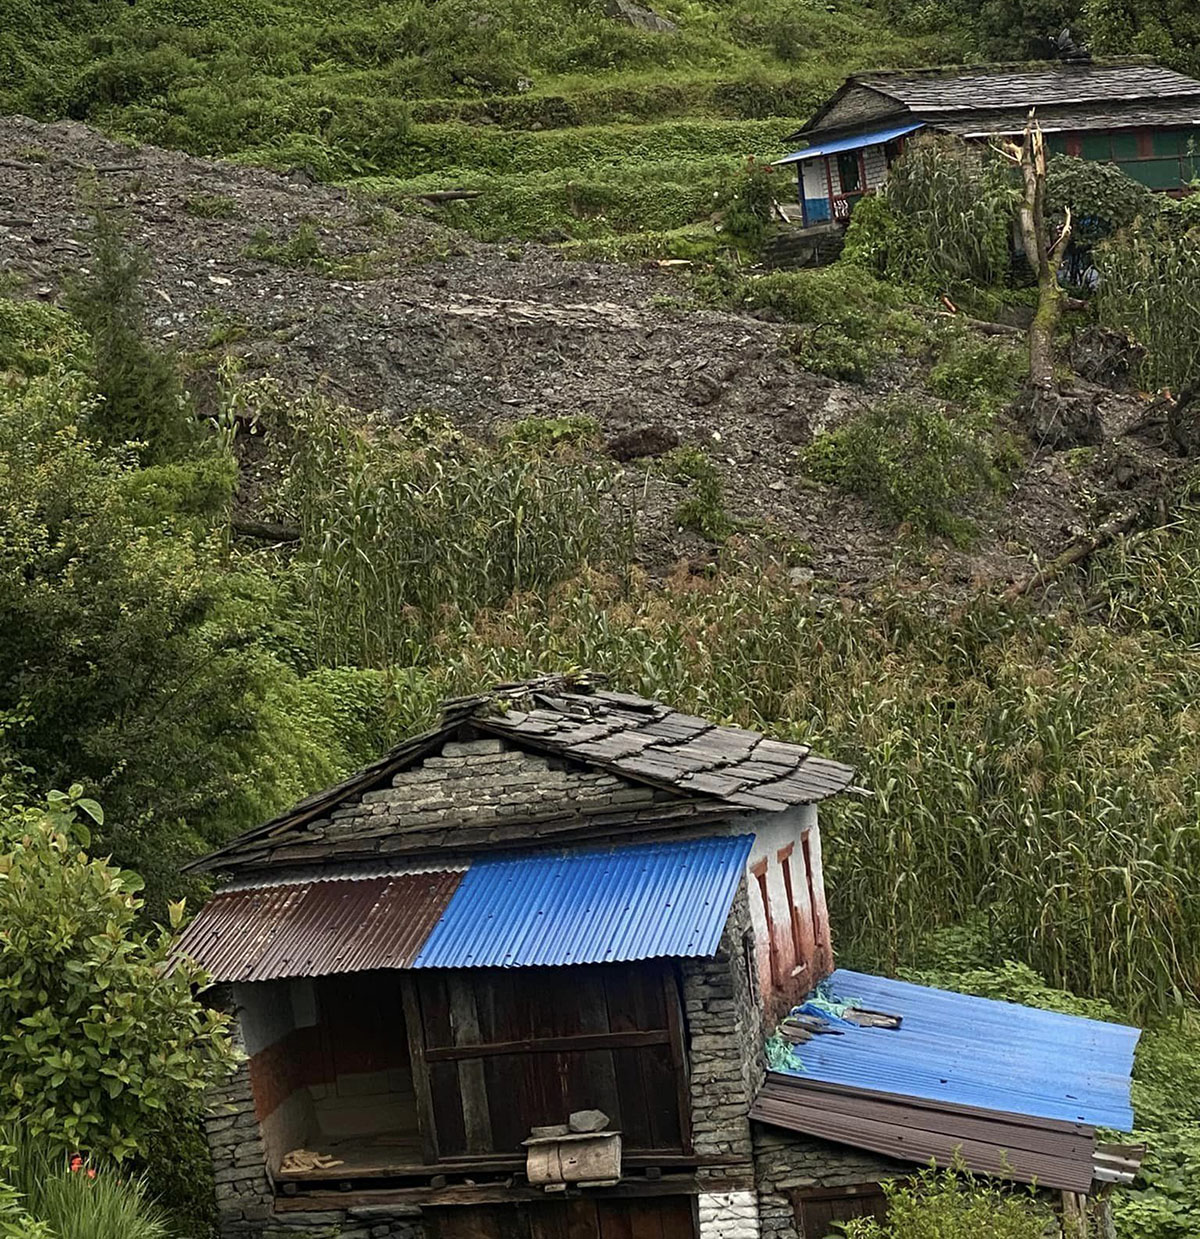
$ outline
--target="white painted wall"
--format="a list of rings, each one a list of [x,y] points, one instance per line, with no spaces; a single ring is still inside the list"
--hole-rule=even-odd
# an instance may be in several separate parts
[[[759,1239],[760,1227],[757,1194],[753,1191],[744,1190],[719,1193],[700,1193],[698,1199],[699,1239]]]
[[[778,813],[762,814],[735,829],[756,832],[746,869],[747,893],[755,939],[755,952],[760,992],[770,1016],[772,1003],[787,1005],[802,998],[830,966],[829,929],[824,890],[816,806],[808,805]],[[814,909],[806,875],[804,846],[807,839]],[[791,885],[790,899],[784,864],[790,847]],[[793,932],[793,909],[797,933]]]

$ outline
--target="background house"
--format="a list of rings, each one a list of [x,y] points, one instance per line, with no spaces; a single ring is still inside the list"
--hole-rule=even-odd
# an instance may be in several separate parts
[[[1200,160],[1192,147],[1200,124],[1200,82],[1147,62],[1038,64],[959,69],[868,73],[850,77],[791,139],[805,146],[772,162],[776,167],[795,166],[799,214],[804,225],[848,218],[855,202],[884,183],[889,168],[912,136],[920,132],[948,133],[972,141],[1022,132],[1033,107],[1052,151],[1116,164],[1128,175],[1155,190],[1183,192],[1200,170]]]
[[[1128,1077],[1136,1031],[1056,1016],[1058,1058],[1028,1033],[1038,1015],[1003,1003],[1011,1030],[1027,1040],[1030,1080],[1007,1091],[968,1020],[948,1062],[933,1057],[917,1011],[937,990],[865,988],[889,983],[833,971],[816,805],[851,785],[853,770],[796,746],[576,682],[544,680],[449,704],[441,726],[200,862],[225,874],[223,886],[187,929],[179,947],[230,989],[248,1062],[215,1099],[209,1128],[225,1235],[279,1235],[335,1223],[344,1239],[492,1239],[559,1234],[637,1239],[799,1239],[847,1210],[876,1208],[878,1179],[914,1161],[949,1160],[961,1144],[969,1164],[991,1173],[1004,1166],[997,1149],[1020,1148],[1013,1175],[1085,1192],[1096,1174],[1095,1123],[1128,1124]],[[764,1034],[805,998],[817,1033],[766,1077]],[[940,1072],[952,1079],[908,1104],[931,1115],[928,1140],[907,1145],[882,1093],[912,1093]],[[911,1077],[863,1073],[862,1062],[903,1049]],[[600,1135],[553,1130],[581,1111],[602,1112]],[[898,1008],[886,1029],[854,1024],[871,1001]],[[528,1139],[552,1168],[549,1183],[533,1182]],[[991,1112],[998,1098],[1025,1118]]]

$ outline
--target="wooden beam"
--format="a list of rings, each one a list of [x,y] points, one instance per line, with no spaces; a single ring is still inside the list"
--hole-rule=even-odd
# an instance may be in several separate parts
[[[669,1043],[672,1066],[676,1077],[678,1114],[681,1145],[685,1153],[690,1153],[693,1148],[692,1138],[690,1082],[684,1040],[679,982],[674,967],[670,967],[663,971],[663,988],[670,1038]]]
[[[418,1204],[426,1207],[562,1200],[564,1193],[547,1194],[543,1189],[522,1185],[506,1186],[500,1183],[489,1185],[454,1185],[439,1189],[428,1187],[318,1192],[275,1198],[274,1210],[278,1214],[297,1212],[319,1212],[378,1205]],[[695,1175],[664,1175],[658,1179],[624,1179],[613,1187],[585,1189],[588,1197],[622,1198],[646,1198],[696,1194],[699,1189]],[[579,1190],[570,1186],[567,1195],[576,1196]]]
[[[633,1048],[670,1043],[671,1035],[669,1029],[657,1030],[583,1034],[535,1039],[450,1046],[429,1047],[425,1051],[425,1062],[451,1061],[501,1055],[568,1052],[600,1049]]]
[[[437,1162],[437,1136],[424,1041],[424,1032],[421,1016],[419,999],[414,978],[405,971],[399,971],[399,978],[416,1104],[419,1129],[426,1163]]]

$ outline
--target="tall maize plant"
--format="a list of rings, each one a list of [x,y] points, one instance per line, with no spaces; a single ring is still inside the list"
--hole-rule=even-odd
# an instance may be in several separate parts
[[[911,962],[929,929],[984,914],[996,958],[1022,958],[1061,986],[1108,997],[1136,1016],[1171,1008],[1181,996],[1200,994],[1200,906],[1194,874],[1200,870],[1200,656],[1163,634],[1134,625],[1125,631],[1011,614],[982,603],[949,620],[930,617],[908,598],[876,599],[870,607],[810,596],[769,572],[628,588],[592,575],[558,588],[544,605],[511,607],[479,617],[443,639],[432,675],[442,693],[524,673],[539,663],[602,668],[624,686],[705,714],[808,743],[857,766],[867,797],[843,796],[822,806],[823,833],[837,950],[842,961],[876,967]]]
[[[1099,248],[1097,262],[1100,275],[1098,303],[1101,319],[1106,325],[1129,334],[1146,349],[1142,379],[1149,387],[1193,385],[1200,373],[1200,237],[1192,230],[1180,236],[1160,224],[1137,227],[1129,234]]]
[[[620,563],[629,559],[631,523],[606,468],[548,456],[518,443],[487,446],[466,438],[435,419],[418,419],[401,428],[368,421],[322,401],[306,401],[290,407],[293,453],[284,494],[300,524],[302,579],[315,618],[317,654],[324,662],[379,667],[422,662],[429,643],[453,616],[467,616],[526,592],[543,590],[591,562]]]

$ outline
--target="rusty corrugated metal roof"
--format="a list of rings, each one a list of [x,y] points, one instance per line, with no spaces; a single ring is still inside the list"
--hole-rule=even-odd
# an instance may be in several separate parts
[[[971,1171],[1080,1193],[1090,1191],[1094,1170],[1094,1129],[1087,1125],[1029,1117],[879,1093],[869,1095],[847,1087],[807,1082],[795,1076],[771,1073],[756,1099],[749,1116],[771,1125],[868,1150],[906,1162],[950,1166],[958,1156]]]
[[[463,877],[460,872],[424,872],[354,880],[324,880],[219,892],[186,928],[174,952],[192,959],[207,971],[214,982],[257,981],[391,968],[409,968]]]

